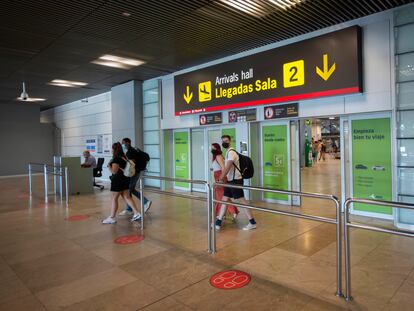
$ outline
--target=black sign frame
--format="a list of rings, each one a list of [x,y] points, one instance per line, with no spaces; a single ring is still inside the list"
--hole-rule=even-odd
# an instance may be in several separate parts
[[[252,106],[288,102],[330,96],[343,95],[362,92],[362,29],[358,26],[353,26],[341,30],[258,53],[183,74],[174,76],[175,116],[229,109],[237,109]]]

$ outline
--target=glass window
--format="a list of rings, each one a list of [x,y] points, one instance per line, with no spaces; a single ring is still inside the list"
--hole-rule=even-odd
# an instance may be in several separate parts
[[[398,148],[397,152],[398,158],[398,164],[402,166],[414,166],[414,139],[401,139],[399,140],[398,141]]]
[[[408,53],[406,54],[399,55],[397,56],[398,60],[397,63],[398,65],[396,69],[397,71],[397,82],[414,81],[414,53]]]
[[[414,137],[414,111],[402,111],[398,112],[398,136],[401,137]]]
[[[159,131],[157,130],[155,131],[145,131],[144,134],[144,144],[159,144],[160,142],[159,135]]]
[[[404,53],[414,51],[414,42],[413,38],[414,28],[414,23],[406,25],[397,28],[396,31],[397,38],[396,39],[396,53]]]
[[[396,26],[414,22],[414,6],[409,6],[396,12],[394,22]]]
[[[146,153],[147,152],[151,158],[160,158],[160,150],[159,145],[144,145],[144,149]]]
[[[149,117],[159,116],[158,107],[158,102],[154,102],[154,103],[143,105],[143,114],[144,118]]]
[[[153,172],[160,173],[160,159],[151,158],[151,159],[147,168],[148,172]]]
[[[158,89],[152,89],[144,91],[144,101],[143,99],[144,105],[149,103],[158,102]]]
[[[144,118],[143,123],[144,127],[144,131],[148,131],[157,130],[159,129],[159,122],[158,117],[150,117],[148,118]]]
[[[397,93],[398,99],[398,105],[400,109],[407,108],[414,108],[414,82],[404,82],[406,83],[401,83],[397,85],[398,89],[398,95]]]

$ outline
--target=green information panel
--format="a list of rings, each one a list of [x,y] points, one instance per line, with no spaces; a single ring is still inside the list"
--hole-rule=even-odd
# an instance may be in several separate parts
[[[381,200],[392,200],[392,183],[391,160],[391,143],[390,118],[380,118],[376,119],[352,120],[352,148],[353,196],[356,198],[361,198]],[[354,204],[354,210],[385,214],[392,215],[392,208],[361,204]]]
[[[228,135],[231,137],[232,147],[237,150],[237,146],[236,129],[234,128],[223,128],[221,132],[222,135]],[[222,149],[223,154],[224,158],[226,155],[226,151],[223,147]],[[221,142],[218,143],[221,145]]]
[[[175,164],[174,168],[175,178],[189,179],[189,141],[188,132],[174,132],[174,158]],[[188,189],[189,185],[188,183],[176,182],[175,186]]]
[[[263,126],[262,129],[263,162],[263,181],[264,187],[278,189],[288,190],[288,183],[289,177],[288,164],[289,158],[288,159],[287,125],[271,125],[269,126]],[[264,193],[264,198],[269,199],[287,201],[288,199],[288,195],[269,193]]]

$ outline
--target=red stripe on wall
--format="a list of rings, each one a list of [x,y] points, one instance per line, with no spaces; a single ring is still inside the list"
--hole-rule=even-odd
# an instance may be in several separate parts
[[[203,110],[202,112],[216,111],[228,109],[233,109],[246,107],[251,106],[263,105],[268,104],[275,103],[288,102],[300,100],[312,99],[322,97],[342,95],[347,94],[356,93],[360,92],[360,87],[349,87],[351,88],[346,88],[324,91],[314,92],[303,94],[284,96],[282,97],[257,100],[246,102],[236,103],[225,105],[216,106],[210,107],[192,109],[185,111],[179,112],[175,112],[175,115],[178,116],[188,114],[194,114],[190,111],[195,110]]]

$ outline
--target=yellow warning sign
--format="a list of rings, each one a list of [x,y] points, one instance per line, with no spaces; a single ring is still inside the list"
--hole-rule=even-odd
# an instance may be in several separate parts
[[[284,88],[286,88],[304,85],[305,81],[305,79],[304,60],[298,60],[296,61],[283,64],[283,82]]]
[[[212,86],[211,81],[205,81],[207,82],[202,82],[198,84],[198,88],[199,102],[201,102],[210,101],[212,98]]]
[[[186,86],[186,92],[187,93],[183,94],[183,97],[187,104],[189,104],[193,96],[193,94],[194,93],[190,92],[190,90],[189,86]]]

